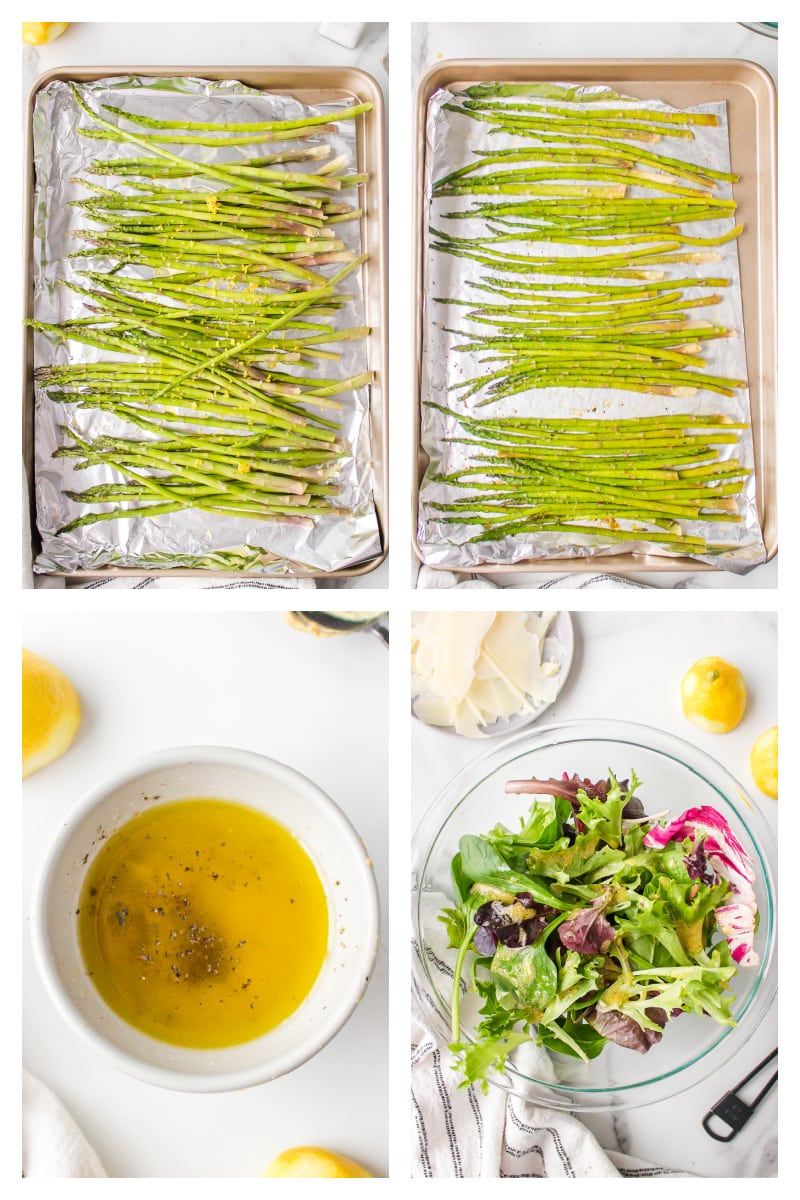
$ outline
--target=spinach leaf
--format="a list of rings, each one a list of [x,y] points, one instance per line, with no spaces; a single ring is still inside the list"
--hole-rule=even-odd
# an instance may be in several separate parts
[[[459,841],[459,853],[454,857],[451,872],[458,860],[459,877],[457,882],[459,887],[466,881],[485,884],[510,893],[529,892],[536,901],[560,909],[569,907],[556,897],[538,880],[528,875],[511,869],[495,848],[481,836],[465,835]]]
[[[485,881],[485,876],[493,873],[509,871],[504,860],[491,844],[478,835],[464,835],[459,842],[459,852],[461,869],[465,878],[475,882],[480,881]]]
[[[551,1050],[588,1061],[598,1056],[606,1044],[607,1039],[583,1021],[577,1023],[566,1017],[547,1025],[539,1025],[538,1030],[537,1043]]]
[[[471,881],[465,874],[462,865],[461,855],[459,851],[453,858],[451,862],[451,880],[456,899],[460,904],[464,904],[469,896]]]
[[[555,895],[550,890],[534,877],[510,870],[502,871],[486,872],[477,882],[514,894],[521,892],[529,892],[536,902],[548,905],[556,909],[562,910],[573,906]]]
[[[531,1014],[533,1020],[544,1011],[556,995],[558,982],[556,965],[547,953],[543,945],[537,942],[520,948],[512,948],[499,944],[491,964],[491,975],[501,982],[504,987],[513,992],[520,1006]]]

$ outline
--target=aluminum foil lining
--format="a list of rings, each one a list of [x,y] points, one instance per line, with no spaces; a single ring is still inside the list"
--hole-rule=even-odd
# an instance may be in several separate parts
[[[380,554],[381,540],[374,506],[368,387],[342,394],[341,433],[353,452],[343,463],[337,507],[348,507],[348,515],[322,516],[310,530],[284,523],[224,518],[191,509],[154,518],[113,519],[59,535],[56,531],[80,514],[80,507],[62,493],[115,480],[111,469],[97,466],[75,473],[71,460],[51,457],[63,440],[59,427],[66,423],[87,438],[103,435],[142,437],[142,433],[109,414],[54,402],[38,387],[35,393],[35,477],[36,519],[43,547],[33,566],[36,572],[69,572],[109,567],[165,568],[179,566],[237,569],[250,573],[286,575],[342,569]],[[81,281],[80,269],[88,260],[67,257],[82,245],[72,234],[88,222],[70,203],[89,194],[76,180],[84,176],[96,159],[125,158],[142,152],[128,144],[79,137],[78,127],[92,124],[74,100],[66,81],[53,81],[37,94],[33,122],[35,178],[34,209],[34,318],[52,323],[83,315],[83,301],[60,281]],[[308,106],[288,96],[262,92],[232,80],[122,77],[78,85],[79,92],[95,111],[105,102],[159,119],[243,122],[292,119],[334,111],[357,101],[347,98]],[[34,365],[97,361],[109,355],[73,342],[65,346],[38,332],[34,336]],[[355,121],[349,120],[306,144],[330,144],[333,155],[346,154],[346,171],[358,171]],[[364,325],[363,276],[368,264],[347,276],[346,290],[354,298],[336,314],[335,328]],[[337,366],[344,379],[370,368],[366,340],[338,342],[342,356]],[[255,146],[218,149],[202,147],[203,162],[235,162],[259,152]],[[336,233],[356,255],[362,251],[360,222],[339,223]],[[128,266],[124,273],[140,279],[153,274],[147,267]],[[113,264],[94,256],[88,269],[104,271]],[[125,187],[125,179],[103,177],[103,185]],[[181,188],[204,189],[197,179],[181,180]],[[355,189],[340,196],[357,207]],[[197,155],[197,147],[187,147],[185,157]],[[318,268],[331,276],[337,265]],[[304,164],[291,164],[291,168],[310,169]],[[283,144],[270,143],[270,153]]]
[[[748,424],[738,445],[719,447],[721,459],[736,457],[752,471],[740,501],[740,522],[682,522],[686,530],[709,541],[730,546],[724,553],[696,558],[741,574],[765,560],[765,552],[756,504],[749,393],[743,388],[729,398],[703,389],[689,399],[610,389],[542,388],[474,408],[474,402],[463,402],[451,387],[488,369],[479,365],[479,352],[453,352],[459,339],[441,327],[454,325],[454,308],[436,303],[436,297],[468,297],[478,295],[468,284],[477,280],[480,266],[467,259],[431,250],[430,226],[465,237],[478,235],[485,228],[482,219],[441,220],[443,211],[467,211],[477,196],[432,198],[432,182],[476,156],[521,145],[519,139],[504,133],[488,134],[489,125],[443,107],[465,95],[440,88],[428,104],[424,182],[428,216],[424,237],[423,342],[421,372],[421,444],[431,460],[420,488],[417,539],[426,565],[465,571],[483,564],[509,565],[524,561],[593,558],[624,553],[675,556],[644,539],[590,546],[584,536],[552,533],[518,535],[493,542],[470,543],[477,526],[439,521],[430,505],[454,499],[454,490],[432,480],[435,474],[458,472],[471,463],[468,448],[444,439],[460,436],[460,424],[428,405],[428,401],[477,418],[511,416],[563,417],[585,415],[614,419],[684,413],[723,413]],[[707,373],[745,380],[747,376],[737,241],[714,248],[720,260],[712,265],[667,264],[658,268],[675,278],[713,274],[730,279],[720,304],[697,312],[735,332],[733,336],[704,343]],[[723,100],[680,111],[716,113],[718,126],[693,126],[694,139],[682,141],[679,153],[666,149],[662,152],[726,172],[730,172],[727,107]],[[731,226],[728,220],[695,222],[691,229],[698,236],[718,236]],[[546,243],[547,254],[592,254],[590,249]],[[610,99],[607,88],[581,87],[576,93],[585,97],[602,93],[605,104]],[[524,248],[510,243],[511,252],[536,253],[543,244],[530,241]],[[734,195],[730,183],[719,183],[714,195],[727,199]],[[622,97],[613,101],[617,108],[630,103],[640,108],[643,101]],[[669,112],[677,110],[662,102],[647,100],[648,107]],[[685,289],[687,301],[704,294],[700,289]],[[643,189],[628,188],[628,196],[648,195]],[[588,112],[597,101],[574,102]]]

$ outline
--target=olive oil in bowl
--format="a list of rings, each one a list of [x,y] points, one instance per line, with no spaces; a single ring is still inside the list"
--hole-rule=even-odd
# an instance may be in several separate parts
[[[319,875],[306,851],[288,830],[257,810],[229,801],[195,798],[156,805],[136,815],[105,841],[89,866],[81,894],[77,920],[81,950],[86,970],[103,999],[115,1013],[144,1033],[176,1045],[208,1049],[237,1045],[269,1032],[298,1009],[315,984],[327,952],[329,932],[328,902]]]

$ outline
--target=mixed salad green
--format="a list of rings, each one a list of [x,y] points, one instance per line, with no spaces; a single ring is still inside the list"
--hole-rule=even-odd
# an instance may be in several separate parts
[[[451,1006],[453,1046],[465,1084],[486,1081],[518,1046],[532,1040],[550,1050],[587,1060],[597,1057],[609,1041],[643,1053],[661,1039],[668,1022],[687,1012],[703,1014],[722,1024],[733,1025],[729,984],[739,965],[752,966],[759,962],[753,944],[758,919],[752,863],[720,812],[709,806],[690,809],[665,825],[647,816],[635,792],[640,783],[632,772],[630,781],[581,779],[517,780],[506,784],[506,792],[536,796],[516,833],[499,823],[486,834],[462,836],[450,869],[456,905],[441,912],[451,946],[456,950]],[[461,997],[468,986],[484,1000],[473,1040],[461,1040]]]

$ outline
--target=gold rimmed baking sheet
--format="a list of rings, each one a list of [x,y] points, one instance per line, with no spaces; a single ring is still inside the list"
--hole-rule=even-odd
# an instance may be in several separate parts
[[[440,88],[456,91],[480,82],[564,82],[585,85],[603,84],[640,100],[660,100],[679,109],[707,103],[726,101],[732,170],[741,177],[735,188],[737,218],[745,226],[738,243],[754,462],[755,498],[767,561],[777,552],[776,430],[777,286],[776,195],[776,94],[770,75],[753,63],[736,60],[492,60],[450,60],[437,65],[423,78],[417,90],[415,119],[414,304],[414,346],[413,367],[416,473],[412,499],[414,530],[418,521],[420,483],[429,462],[420,440],[425,264],[425,226],[428,219],[428,198],[425,194],[426,132],[429,101]],[[692,558],[654,554],[610,553],[592,557],[527,559],[513,563],[492,562],[465,567],[470,573],[491,575],[506,572],[574,572],[601,567],[605,571],[697,571],[720,569]],[[413,549],[421,561],[424,557],[415,532]],[[440,569],[459,570],[449,564]]]
[[[290,96],[308,105],[340,101],[371,102],[374,110],[355,119],[358,170],[368,172],[369,178],[364,187],[361,244],[368,257],[361,274],[365,320],[370,327],[366,350],[368,365],[375,373],[370,389],[370,431],[374,503],[380,538],[380,552],[367,560],[330,571],[286,570],[282,577],[315,578],[344,578],[366,574],[381,565],[388,552],[388,339],[387,294],[386,161],[383,96],[373,77],[354,67],[232,67],[188,66],[155,68],[130,66],[123,67],[63,68],[46,73],[36,81],[29,96],[26,159],[24,315],[33,315],[33,202],[34,186],[33,109],[38,92],[54,80],[90,83],[102,79],[124,77],[162,78],[191,77],[215,81],[234,80],[252,88]],[[35,436],[33,371],[33,338],[29,329],[24,340],[23,457],[27,468],[34,558],[39,550],[34,493],[34,458]],[[157,569],[109,567],[68,572],[69,579],[86,580],[112,576],[240,578],[249,573],[181,567]],[[269,579],[263,572],[252,572],[255,578]]]

